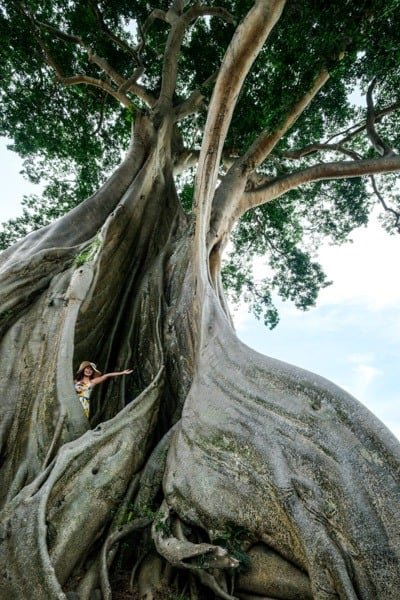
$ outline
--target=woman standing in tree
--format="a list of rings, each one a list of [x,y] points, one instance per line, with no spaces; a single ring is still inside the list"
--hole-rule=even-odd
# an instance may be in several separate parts
[[[90,397],[93,389],[97,384],[101,383],[110,378],[118,376],[131,374],[134,369],[128,369],[118,372],[113,372],[102,375],[100,371],[97,368],[95,364],[89,361],[83,361],[80,365],[78,369],[75,381],[75,389],[83,408],[86,417],[89,418],[90,406]]]

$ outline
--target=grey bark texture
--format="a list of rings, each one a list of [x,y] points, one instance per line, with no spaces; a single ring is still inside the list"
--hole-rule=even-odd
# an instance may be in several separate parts
[[[385,427],[355,399],[321,377],[253,352],[236,338],[220,288],[218,248],[208,254],[210,190],[198,187],[198,212],[204,210],[200,225],[181,211],[173,182],[172,121],[165,118],[155,128],[148,117],[138,118],[127,159],[98,194],[58,222],[18,243],[1,256],[1,430],[0,597],[13,600],[111,597],[113,564],[118,556],[130,564],[132,590],[147,600],[161,598],[165,588],[192,598],[241,598],[397,600],[400,583],[400,490],[399,485],[400,445]],[[90,425],[84,417],[73,388],[73,372],[81,360],[94,359],[106,370],[134,365],[134,376],[112,380],[94,399]]]

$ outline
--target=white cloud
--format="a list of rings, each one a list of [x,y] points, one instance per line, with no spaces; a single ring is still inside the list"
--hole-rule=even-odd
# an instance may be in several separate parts
[[[354,243],[338,247],[327,246],[323,247],[320,253],[320,259],[329,279],[333,280],[333,284],[321,292],[318,302],[319,306],[344,302],[348,304],[362,304],[371,310],[378,311],[388,307],[397,306],[400,300],[400,287],[397,283],[397,259],[399,248],[399,236],[390,236],[381,228],[377,222],[372,222],[368,228],[360,229],[353,234]]]
[[[357,398],[361,399],[364,403],[374,396],[374,391],[373,386],[375,383],[377,378],[385,374],[382,369],[374,365],[375,358],[372,352],[367,353],[363,353],[351,354],[346,357],[346,362],[350,364],[350,369],[347,373],[347,380],[342,383],[342,387]]]
[[[366,353],[359,353],[348,355],[345,361],[351,365],[348,381],[342,386],[356,397],[362,399],[363,402],[367,402],[369,398],[373,398],[374,394],[373,385],[376,381],[376,379],[384,375],[382,369],[377,367],[373,363],[375,362],[375,358],[372,352]]]
[[[21,202],[23,196],[34,193],[39,195],[44,187],[39,184],[37,185],[30,182],[22,176],[21,171],[23,167],[23,161],[17,154],[7,149],[7,145],[12,141],[8,139],[0,136],[0,179],[2,183],[0,199],[0,223],[4,222],[19,215],[22,211]]]
[[[373,353],[369,352],[361,354],[363,353],[352,354],[347,357],[348,362],[357,364],[358,365],[372,362],[374,360],[374,356]]]
[[[240,302],[236,304],[229,303],[229,305],[234,323],[235,328],[237,333],[241,333],[245,332],[248,328],[249,324],[252,320],[252,316],[247,306],[244,302]]]

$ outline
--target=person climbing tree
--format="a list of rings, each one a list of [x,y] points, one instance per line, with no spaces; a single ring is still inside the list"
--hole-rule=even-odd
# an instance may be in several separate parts
[[[131,374],[134,369],[126,369],[122,371],[107,373],[103,375],[101,373],[97,368],[95,364],[89,361],[83,361],[80,365],[77,372],[75,383],[75,388],[84,411],[86,417],[89,418],[90,410],[90,397],[94,387],[98,384],[103,382],[110,378],[118,376]]]

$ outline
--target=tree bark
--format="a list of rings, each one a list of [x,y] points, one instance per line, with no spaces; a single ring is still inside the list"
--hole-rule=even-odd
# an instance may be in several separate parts
[[[140,597],[158,598],[166,588],[198,599],[206,597],[352,599],[397,599],[400,581],[399,530],[399,445],[390,433],[356,400],[323,378],[251,351],[236,338],[219,285],[219,256],[214,256],[212,269],[195,242],[195,223],[180,209],[173,181],[172,120],[165,117],[156,128],[146,116],[138,118],[128,158],[101,191],[62,220],[31,236],[2,255],[1,424],[1,459],[0,596],[12,600],[66,598],[93,598],[95,592],[111,598],[113,560],[119,556]],[[134,376],[106,383],[94,399],[90,425],[85,418],[73,388],[73,371],[81,360],[95,360],[105,370],[134,366]],[[124,537],[128,548],[117,548]]]

